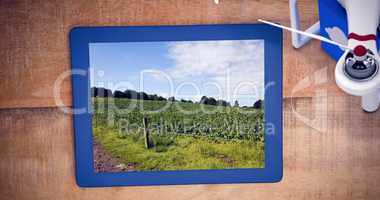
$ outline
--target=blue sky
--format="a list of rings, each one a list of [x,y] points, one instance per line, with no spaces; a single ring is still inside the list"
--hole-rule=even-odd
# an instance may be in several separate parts
[[[264,42],[260,40],[242,40],[238,41],[207,41],[173,42],[141,42],[119,43],[90,43],[91,86],[105,87],[114,90],[132,89],[138,91],[143,91],[150,94],[157,94],[166,97],[174,96],[178,99],[182,98],[197,101],[204,95],[232,102],[238,100],[240,104],[250,106],[258,99],[263,99],[264,91]]]

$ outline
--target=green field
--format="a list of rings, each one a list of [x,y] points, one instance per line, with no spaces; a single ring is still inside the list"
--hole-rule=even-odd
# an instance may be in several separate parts
[[[263,109],[215,106],[193,103],[125,99],[109,98],[93,98],[93,129],[94,137],[117,162],[130,167],[131,170],[167,170],[245,168],[259,168],[264,167],[264,162]],[[145,116],[148,122],[146,129],[149,131],[149,148],[145,147],[144,128],[143,120]]]

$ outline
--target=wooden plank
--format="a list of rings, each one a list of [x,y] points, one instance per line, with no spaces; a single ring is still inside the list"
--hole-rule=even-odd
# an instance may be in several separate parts
[[[196,200],[209,199],[308,199],[312,200],[321,199],[376,199],[380,194],[379,186],[380,182],[380,124],[380,112],[369,114],[362,112],[359,106],[360,102],[359,98],[345,96],[335,96],[328,93],[328,96],[320,95],[314,98],[300,98],[286,99],[284,105],[284,178],[280,183],[268,184],[192,185],[183,186],[129,187],[85,189],[77,187],[75,181],[72,117],[63,113],[57,108],[7,109],[0,109],[0,195],[2,199],[128,199],[132,200],[141,199]]]
[[[53,86],[59,75],[70,69],[70,61],[68,35],[70,29],[75,26],[153,25],[204,24],[245,23],[255,23],[260,18],[283,23],[289,25],[288,0],[267,0],[263,1],[245,0],[221,0],[220,5],[215,5],[212,0],[114,0],[104,1],[100,0],[62,1],[57,0],[49,1],[6,0],[0,2],[0,24],[2,28],[0,40],[0,65],[2,69],[0,73],[0,90],[4,95],[0,95],[0,108],[33,107],[51,107],[56,105],[54,99]],[[333,61],[321,52],[319,42],[315,42],[298,51],[294,51],[290,44],[290,33],[285,33],[284,48],[285,96],[310,96],[314,86],[295,92],[291,92],[296,84],[306,76],[315,71],[327,66],[331,73],[335,65]],[[311,25],[317,18],[317,8],[316,1],[310,0],[299,0],[303,26]],[[71,82],[66,78],[59,93],[63,102],[66,106],[71,106]],[[332,91],[339,92],[330,73],[328,79]]]

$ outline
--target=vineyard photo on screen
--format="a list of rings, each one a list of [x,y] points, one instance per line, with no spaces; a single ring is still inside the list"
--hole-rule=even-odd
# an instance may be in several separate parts
[[[91,95],[92,111],[94,171],[99,172],[161,171],[170,170],[232,169],[243,168],[264,168],[265,159],[264,124],[264,40],[213,40],[207,41],[134,42],[114,43],[91,43],[89,47],[90,51]]]

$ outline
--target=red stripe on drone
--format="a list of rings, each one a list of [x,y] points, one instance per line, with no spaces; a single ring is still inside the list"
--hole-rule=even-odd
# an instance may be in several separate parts
[[[354,39],[359,41],[363,41],[376,40],[376,35],[372,34],[366,35],[359,35],[355,33],[351,33],[348,35],[348,39]]]

